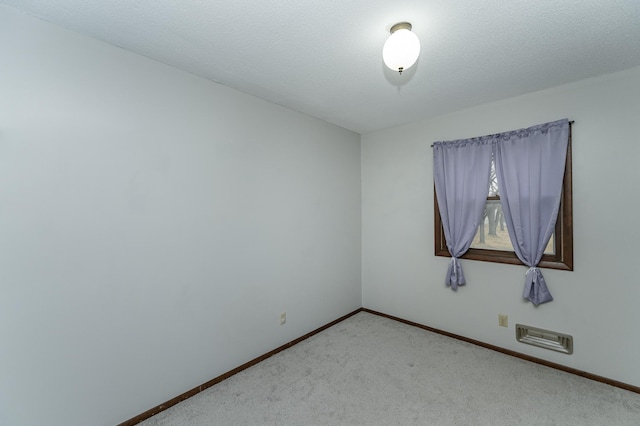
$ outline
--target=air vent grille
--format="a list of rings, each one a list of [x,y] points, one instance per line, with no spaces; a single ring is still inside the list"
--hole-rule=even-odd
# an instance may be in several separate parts
[[[569,335],[547,330],[537,328],[520,324],[516,324],[516,337],[517,341],[539,347],[567,354],[573,354],[573,337]]]

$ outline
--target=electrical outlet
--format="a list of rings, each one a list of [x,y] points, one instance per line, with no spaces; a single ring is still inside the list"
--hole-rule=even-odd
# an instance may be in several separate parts
[[[280,325],[284,325],[286,322],[286,312],[282,312],[280,315]]]
[[[503,314],[499,314],[498,317],[498,322],[499,326],[504,327],[508,327],[508,316]]]

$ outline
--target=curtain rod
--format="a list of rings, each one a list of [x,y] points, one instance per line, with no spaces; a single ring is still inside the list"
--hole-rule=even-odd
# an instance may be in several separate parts
[[[575,122],[574,120],[570,120],[569,122],[568,120],[569,125],[571,125]],[[430,146],[432,149],[434,145],[432,144]]]

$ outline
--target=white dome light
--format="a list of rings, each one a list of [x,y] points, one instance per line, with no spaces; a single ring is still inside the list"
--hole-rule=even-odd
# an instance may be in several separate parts
[[[391,34],[386,41],[383,47],[383,59],[386,65],[391,69],[400,73],[414,65],[420,53],[420,42],[416,34],[411,31],[412,25],[407,22],[401,22],[393,26],[390,30]]]

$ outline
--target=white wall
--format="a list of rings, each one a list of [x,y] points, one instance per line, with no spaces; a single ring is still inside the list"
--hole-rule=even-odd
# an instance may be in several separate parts
[[[0,425],[111,425],[121,422],[360,307],[360,138],[357,134],[258,99],[0,6]],[[279,326],[279,312],[287,311],[288,324]]]
[[[640,72],[640,68],[482,106],[428,120],[365,135],[362,139],[363,306],[502,347],[631,384],[640,387],[640,340],[638,336],[640,289],[638,276],[640,229],[637,225],[640,200],[638,194],[640,147]],[[468,284],[455,293],[443,284],[449,258],[434,257],[432,152],[429,145],[435,141],[478,136],[530,126],[565,117],[573,120],[574,271],[543,270],[544,274],[555,300],[537,308],[522,299],[525,267],[462,260]],[[518,343],[515,339],[514,326],[517,322],[570,334],[575,338],[575,353],[570,356]],[[498,327],[498,313],[509,314],[509,328]]]

